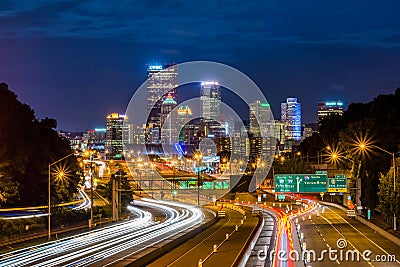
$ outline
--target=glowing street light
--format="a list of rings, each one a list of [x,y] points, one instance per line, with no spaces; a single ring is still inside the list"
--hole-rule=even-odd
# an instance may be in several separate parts
[[[340,153],[339,151],[332,150],[330,154],[329,155],[329,161],[335,163],[335,164],[343,158],[344,158]],[[353,160],[346,158],[347,159],[351,161]]]
[[[63,178],[65,174],[62,170],[59,174],[58,172],[58,177],[59,179],[63,179]]]
[[[51,238],[51,185],[51,167],[56,164],[62,161],[75,154],[75,152],[72,153],[48,165],[48,240],[52,239]],[[60,171],[57,176],[62,179],[65,175],[64,171]]]
[[[393,190],[395,193],[396,189],[396,166],[395,155],[394,151],[393,153],[386,150],[373,144],[368,144],[364,142],[360,142],[359,141],[358,146],[361,152],[367,151],[371,148],[374,148],[382,151],[392,156],[393,164]],[[393,213],[394,226],[393,224],[393,228],[395,232],[397,228],[396,217],[395,210]]]

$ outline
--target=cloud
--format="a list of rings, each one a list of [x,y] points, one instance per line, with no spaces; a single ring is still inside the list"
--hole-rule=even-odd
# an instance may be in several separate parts
[[[377,11],[372,7],[365,9],[358,22],[353,19],[358,6],[346,4],[347,8],[338,12],[327,4],[314,5],[306,1],[289,1],[285,6],[279,1],[266,1],[262,3],[251,1],[222,1],[206,0],[199,3],[188,1],[162,1],[156,0],[120,1],[113,3],[106,1],[50,1],[40,0],[38,1],[2,1],[0,5],[0,38],[24,38],[37,37],[91,39],[111,39],[151,46],[161,46],[160,51],[166,50],[169,55],[173,50],[176,55],[182,53],[182,48],[204,50],[209,54],[224,54],[226,59],[238,50],[254,51],[290,46],[294,47],[315,46],[324,47],[328,46],[366,48],[387,48],[398,47],[400,43],[400,33],[397,29],[400,22],[388,14],[386,20],[383,14],[388,8]],[[370,17],[376,13],[380,21],[381,29],[369,29]],[[325,16],[329,27],[320,22],[316,23]]]
[[[392,30],[383,30],[381,31],[372,31],[358,32],[338,35],[337,38],[332,39],[320,40],[302,40],[299,38],[294,42],[305,45],[345,45],[357,47],[372,48],[381,48],[400,47],[400,31]]]

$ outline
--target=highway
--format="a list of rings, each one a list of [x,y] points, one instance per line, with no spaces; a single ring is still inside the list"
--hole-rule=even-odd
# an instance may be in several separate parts
[[[35,246],[17,250],[12,252],[0,255],[0,266],[58,266],[62,265],[75,266],[99,266],[116,265],[119,261],[124,260],[141,251],[173,235],[191,227],[197,224],[203,220],[203,213],[198,209],[192,206],[182,204],[145,199],[144,201],[135,201],[135,204],[141,207],[130,206],[131,212],[136,214],[135,218],[125,222],[61,239],[56,241],[48,242]],[[165,218],[155,222],[151,213],[143,209],[146,207],[152,209],[157,209],[166,214]]]
[[[321,206],[318,210],[318,217],[315,210],[311,213],[311,220],[308,215],[298,217],[298,223],[300,227],[299,233],[303,233],[304,238],[300,243],[305,243],[306,249],[314,251],[316,255],[315,260],[311,253],[306,266],[356,266],[400,266],[400,247],[385,238],[363,224],[353,219],[347,217],[345,212],[337,208],[325,206]],[[331,252],[331,258],[329,255],[329,249]],[[297,234],[295,229],[293,235]],[[358,260],[357,256],[351,255],[360,255]],[[325,254],[320,254],[325,250]]]
[[[13,208],[0,209],[0,218],[8,220],[33,218],[37,217],[48,216],[47,210],[48,206],[39,206],[35,207]],[[55,205],[58,206],[66,206],[70,208],[75,210],[84,209],[88,209],[91,205],[91,201],[89,197],[83,189],[78,190],[79,196],[79,200],[71,202]]]
[[[179,246],[150,264],[149,267],[167,266],[198,266],[200,258],[203,261],[202,266],[232,266],[239,257],[239,254],[251,234],[255,229],[258,223],[258,217],[253,217],[250,212],[243,213],[227,208],[223,208],[226,212],[226,217],[221,219],[215,224],[198,235]],[[216,252],[213,252],[213,245],[217,245]],[[241,226],[241,221],[246,214],[246,218]],[[238,225],[238,231],[235,231],[235,225]],[[226,241],[226,234],[230,235]]]

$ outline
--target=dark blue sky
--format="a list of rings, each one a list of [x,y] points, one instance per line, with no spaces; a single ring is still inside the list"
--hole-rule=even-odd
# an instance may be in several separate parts
[[[265,93],[272,106],[275,117],[280,118],[279,104],[287,97],[297,97],[302,104],[303,122],[316,122],[317,101],[342,99],[346,104],[353,102],[367,102],[379,94],[393,93],[400,83],[400,1],[306,1],[271,1],[171,1],[27,1],[1,0],[0,5],[0,81],[7,82],[12,90],[16,92],[22,101],[31,105],[39,117],[51,117],[58,120],[60,129],[71,130],[85,130],[104,125],[104,116],[113,111],[124,112],[130,98],[136,89],[146,79],[146,64],[150,62],[182,62],[198,60],[217,61],[237,68],[252,78]]]

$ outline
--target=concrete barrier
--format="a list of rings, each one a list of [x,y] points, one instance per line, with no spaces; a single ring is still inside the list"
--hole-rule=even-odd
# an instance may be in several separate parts
[[[244,248],[240,253],[238,258],[234,265],[235,266],[241,266],[239,267],[245,266],[248,260],[257,241],[264,226],[264,220],[263,216],[259,214],[258,217],[259,221],[256,228],[257,230],[255,233],[253,230],[253,232],[247,243],[244,247]]]
[[[369,227],[387,239],[399,246],[400,246],[400,239],[397,237],[391,234],[385,230],[367,220],[362,217],[358,216],[357,215],[357,220],[365,225]],[[344,207],[334,203],[324,202],[320,201],[319,203],[323,204],[324,205],[331,206],[335,207],[344,211],[346,211],[348,210]]]

